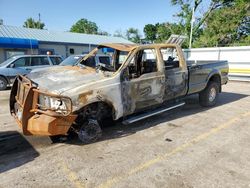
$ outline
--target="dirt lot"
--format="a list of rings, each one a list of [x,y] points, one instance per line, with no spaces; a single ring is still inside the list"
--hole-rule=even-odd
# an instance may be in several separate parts
[[[82,145],[76,141],[54,144],[46,137],[23,137],[13,118],[9,115],[8,104],[9,91],[0,92],[0,187],[89,187],[97,187],[101,188],[110,187],[195,187],[250,187],[250,83],[232,82],[224,87],[217,106],[213,108],[203,108],[199,106],[197,96],[190,97],[186,100],[187,104],[184,108],[169,113],[165,113],[131,125],[125,126],[119,123],[114,126],[105,129],[103,139],[97,143],[86,145]]]

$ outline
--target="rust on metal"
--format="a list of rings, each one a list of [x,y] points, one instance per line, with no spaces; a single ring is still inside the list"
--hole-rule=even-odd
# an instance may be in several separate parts
[[[64,98],[68,98],[71,102],[71,99],[67,97],[61,96],[51,93],[41,91],[37,89],[33,86],[31,82],[29,82],[29,85],[26,85],[28,79],[26,77],[19,75],[14,82],[12,92],[11,90],[10,105],[11,113],[15,118],[18,124],[22,130],[25,135],[51,135],[66,134],[69,128],[74,121],[77,115],[72,114],[72,108],[69,109],[67,114],[59,114],[52,110],[53,109],[41,110],[39,109],[38,100],[39,94],[44,94],[51,97],[55,97],[59,99]],[[20,88],[27,88],[23,92]]]
[[[74,115],[70,115],[66,117],[54,117],[43,114],[37,114],[33,116],[28,120],[27,130],[28,132],[34,135],[44,135],[48,136],[59,135],[65,135],[68,131],[73,121],[75,120],[76,116]]]
[[[107,47],[115,49],[122,51],[126,51],[127,52],[131,51],[137,47],[138,47],[138,45],[132,44],[116,43],[105,43],[98,46],[101,47]]]
[[[92,95],[93,93],[92,89],[91,91],[86,92],[79,95],[79,102],[83,104],[86,104],[88,100],[88,96]]]

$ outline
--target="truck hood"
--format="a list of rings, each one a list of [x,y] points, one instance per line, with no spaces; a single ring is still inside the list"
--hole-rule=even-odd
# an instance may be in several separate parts
[[[61,94],[66,91],[74,88],[78,86],[82,85],[99,80],[103,79],[105,78],[103,74],[101,72],[97,73],[95,69],[89,67],[67,66],[53,66],[55,67],[51,67],[32,72],[26,76],[38,85],[39,89],[43,90],[41,91],[46,91],[58,94]]]

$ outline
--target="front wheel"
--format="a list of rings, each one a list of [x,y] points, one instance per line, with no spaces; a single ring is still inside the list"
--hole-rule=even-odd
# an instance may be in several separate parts
[[[97,120],[92,119],[88,119],[81,127],[78,133],[78,136],[81,141],[86,144],[94,142],[98,140],[102,135],[102,130]]]
[[[4,79],[6,78],[0,77],[0,91],[3,90],[5,90],[7,87],[7,81]]]
[[[219,88],[219,84],[216,82],[209,82],[207,86],[204,90],[199,93],[199,101],[201,106],[208,107],[214,106],[216,103],[218,98]]]
[[[56,135],[54,136],[49,136],[49,137],[52,142],[52,144],[57,143],[62,143],[66,141],[67,139],[67,137],[63,135]]]

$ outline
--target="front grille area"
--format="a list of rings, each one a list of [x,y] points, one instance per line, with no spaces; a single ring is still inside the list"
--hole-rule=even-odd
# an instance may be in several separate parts
[[[35,84],[32,84],[31,80],[23,76],[19,75],[16,79],[14,83],[11,91],[10,102],[10,106],[11,114],[16,115],[18,111],[22,110],[21,111],[25,114],[25,118],[27,114],[29,114],[34,115],[35,113],[44,114],[51,116],[68,116],[72,111],[72,102],[70,98],[65,96],[62,96],[55,94],[47,92],[40,91]],[[51,106],[53,101],[57,101],[57,100],[63,104],[60,104],[58,108],[54,109],[53,108],[55,107]],[[47,103],[41,101],[42,97],[43,97],[47,99]],[[65,110],[61,105],[64,104],[65,106]],[[18,106],[18,110],[17,109]]]
[[[21,77],[18,77],[17,80],[18,81],[17,90],[16,99],[20,106],[21,105],[23,107],[25,100],[27,96],[29,89],[30,91],[31,86],[31,82],[25,79],[22,79],[21,81]]]

